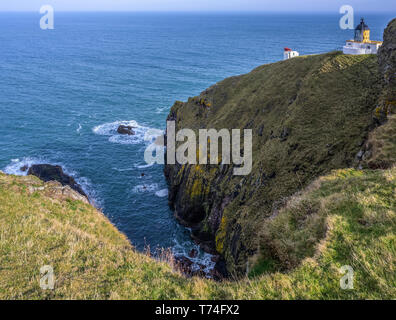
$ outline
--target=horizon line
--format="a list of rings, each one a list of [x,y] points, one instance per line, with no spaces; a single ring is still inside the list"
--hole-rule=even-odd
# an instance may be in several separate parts
[[[328,13],[326,14],[332,13],[337,15],[341,15],[338,11],[328,10],[293,10],[289,11],[277,10],[232,10],[233,9],[227,10],[110,10],[106,9],[92,10],[59,10],[55,9],[56,12],[71,13],[247,13],[258,14],[269,13],[267,14],[276,13],[293,14],[319,13]],[[355,12],[369,14],[367,13],[376,14],[391,14],[396,13],[396,8],[394,11],[384,10],[385,11],[355,10]],[[35,13],[39,12],[39,10],[0,10],[0,13]]]

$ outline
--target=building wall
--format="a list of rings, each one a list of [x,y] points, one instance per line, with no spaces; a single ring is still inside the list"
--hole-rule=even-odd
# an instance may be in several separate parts
[[[284,54],[284,60],[285,60],[299,56],[299,53],[296,51],[285,51]]]
[[[370,30],[365,30],[363,33],[363,41],[365,42],[369,42],[370,40]]]
[[[344,54],[376,54],[378,51],[379,46],[380,48],[380,44],[374,43],[360,43],[347,41],[346,46],[344,46],[343,51]]]

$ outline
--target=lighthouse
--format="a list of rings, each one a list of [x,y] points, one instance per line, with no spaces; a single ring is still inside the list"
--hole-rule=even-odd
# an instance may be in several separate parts
[[[370,40],[370,29],[362,17],[360,24],[355,28],[354,40],[350,40],[346,41],[346,45],[343,48],[343,53],[352,55],[367,54],[376,54],[379,48],[383,43],[380,41],[376,41]]]

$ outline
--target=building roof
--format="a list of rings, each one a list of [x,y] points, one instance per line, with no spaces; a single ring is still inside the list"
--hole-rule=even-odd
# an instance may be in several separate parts
[[[364,43],[366,43],[371,44],[369,43],[374,44],[384,44],[382,43],[384,42],[380,41],[371,40]],[[346,42],[361,43],[361,41],[351,40],[347,40]]]

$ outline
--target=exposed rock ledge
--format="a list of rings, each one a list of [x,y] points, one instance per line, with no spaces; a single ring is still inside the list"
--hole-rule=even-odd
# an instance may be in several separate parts
[[[45,182],[58,182],[58,184],[53,184],[53,186],[59,186],[56,188],[64,193],[70,193],[70,190],[73,190],[79,194],[79,196],[73,195],[73,198],[78,198],[78,200],[82,200],[84,198],[86,202],[88,202],[88,198],[87,194],[83,191],[82,187],[76,182],[74,178],[64,173],[63,169],[61,166],[46,164],[39,164],[33,165],[28,169],[28,175],[33,175]]]
[[[70,199],[85,202],[83,203],[89,204],[88,198],[87,197],[82,195],[74,190],[69,186],[62,186],[62,184],[56,181],[49,181],[44,184],[44,186],[37,187],[35,186],[29,186],[27,191],[31,194],[37,191],[43,191],[50,197],[54,199]]]

